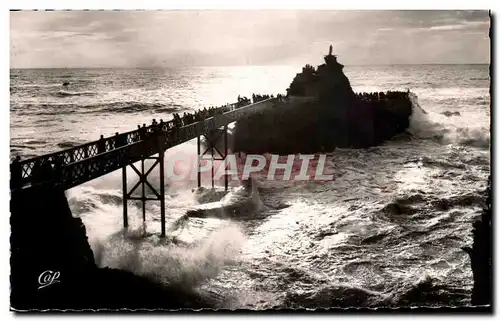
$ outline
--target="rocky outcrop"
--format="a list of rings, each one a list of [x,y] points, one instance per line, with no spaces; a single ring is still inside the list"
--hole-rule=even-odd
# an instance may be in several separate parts
[[[273,108],[261,115],[255,115],[238,121],[234,134],[234,150],[249,153],[263,153],[267,152],[282,154],[311,153],[324,150],[329,152],[337,147],[363,148],[376,145],[404,131],[409,125],[409,118],[412,112],[412,106],[408,92],[396,92],[365,94],[354,94],[348,78],[343,72],[343,65],[337,62],[336,56],[330,54],[325,57],[325,63],[316,68],[306,64],[301,73],[296,75],[287,91],[287,100],[292,101],[298,97],[314,97],[316,101]]]
[[[126,271],[97,267],[81,219],[72,216],[64,191],[52,186],[41,186],[13,192],[11,196],[11,307],[16,310],[75,309],[116,309],[125,308],[134,309],[155,308],[170,309],[212,307],[213,303],[183,289],[165,287]]]
[[[59,286],[57,285],[39,290],[39,277],[44,271],[60,272],[60,283],[65,283],[68,277],[82,273],[82,271],[96,268],[92,253],[85,234],[85,228],[80,219],[72,217],[64,192],[54,187],[40,186],[12,192],[11,199],[11,299],[12,306],[19,309],[34,308],[41,302],[51,296],[46,294]]]
[[[493,285],[492,278],[492,247],[493,243],[492,230],[492,203],[491,186],[492,182],[490,175],[486,192],[487,196],[487,201],[480,218],[473,223],[473,244],[472,248],[463,248],[469,254],[473,276],[474,284],[472,292],[471,301],[471,305],[491,305],[492,301],[492,289]]]

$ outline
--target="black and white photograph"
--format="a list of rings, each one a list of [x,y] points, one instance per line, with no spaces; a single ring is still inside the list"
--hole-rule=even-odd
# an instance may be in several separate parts
[[[67,311],[78,312],[159,312],[186,311],[209,312],[338,311],[411,311],[415,309],[467,309],[492,313],[493,296],[492,159],[493,69],[492,65],[494,13],[488,10],[358,10],[267,9],[63,10],[56,9],[18,10],[12,6],[9,15],[9,176],[10,258],[10,309],[12,313]]]

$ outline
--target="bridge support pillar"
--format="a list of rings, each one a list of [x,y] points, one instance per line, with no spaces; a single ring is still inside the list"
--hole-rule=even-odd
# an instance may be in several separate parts
[[[125,166],[123,167],[122,168],[122,175],[123,195],[122,199],[123,203],[123,224],[124,228],[128,228],[128,211],[127,184],[127,175],[126,166]]]
[[[160,201],[161,229],[161,237],[165,237],[166,233],[165,220],[165,188],[164,153],[164,148],[161,148],[157,156],[148,157],[141,160],[141,164],[140,171],[134,164],[130,164],[130,166],[140,179],[129,191],[127,187],[127,178],[126,167],[122,167],[123,187],[123,215],[124,227],[128,228],[128,200],[136,201],[140,201],[142,204],[143,221],[146,221],[146,201]],[[159,192],[148,180],[148,175],[157,167],[159,167],[159,175],[160,181]],[[154,161],[152,165],[146,171],[145,166],[145,160],[149,159]],[[137,190],[140,185],[141,187],[141,196],[136,196],[132,194]],[[151,191],[153,195],[149,195],[146,192],[147,189]]]
[[[201,160],[210,150],[211,156],[212,167],[211,172],[211,184],[213,189],[215,184],[214,179],[214,172],[215,170],[213,165],[215,160],[225,161],[228,154],[227,125],[223,127],[202,135],[205,137],[206,145],[207,145],[205,151],[201,154],[201,140],[199,135],[197,138],[197,142],[198,160],[197,164],[198,182],[198,187],[201,187],[201,175],[200,168]],[[217,142],[218,143],[223,135],[223,142],[224,152],[221,152],[217,146]],[[228,191],[228,175],[224,175],[224,182],[225,190]],[[217,157],[215,156],[215,152],[220,156]]]

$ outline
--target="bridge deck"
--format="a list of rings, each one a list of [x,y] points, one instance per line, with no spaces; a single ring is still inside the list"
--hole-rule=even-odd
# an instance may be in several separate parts
[[[304,97],[286,101],[272,98],[244,106],[239,107],[233,104],[217,108],[216,116],[210,116],[200,121],[184,125],[180,127],[176,126],[174,120],[109,137],[53,153],[11,163],[11,190],[26,188],[40,184],[57,184],[68,189],[99,177],[156,154],[162,149],[164,150],[180,144],[253,114],[260,113],[270,107],[286,106],[313,100],[313,98]]]

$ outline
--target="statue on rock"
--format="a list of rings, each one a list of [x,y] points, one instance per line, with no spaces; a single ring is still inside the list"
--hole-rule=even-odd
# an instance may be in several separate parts
[[[355,94],[346,75],[343,71],[343,65],[337,61],[337,56],[333,54],[333,46],[330,44],[328,54],[324,56],[325,63],[315,68],[308,64],[293,79],[286,93],[291,101],[300,101],[300,97],[313,98],[313,100],[305,103],[286,103],[266,111],[265,114],[252,116],[238,121],[234,131],[234,150],[249,153],[275,153],[283,155],[289,154],[325,152],[333,151],[336,147],[347,148],[364,148],[378,144],[401,132],[409,126],[409,116],[412,110],[411,103],[406,92],[394,94],[389,97],[382,95],[371,95],[369,100],[361,98],[369,94]]]

